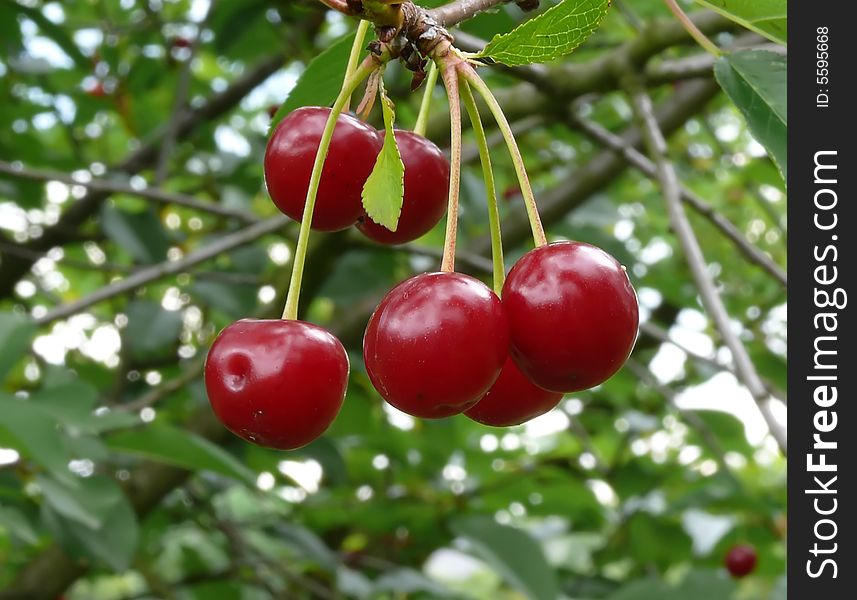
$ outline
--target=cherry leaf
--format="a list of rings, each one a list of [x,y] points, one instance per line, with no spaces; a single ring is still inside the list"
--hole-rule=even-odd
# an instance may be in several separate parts
[[[611,0],[565,0],[536,17],[532,18],[510,32],[496,35],[478,56],[511,66],[548,62],[571,53],[599,26],[611,4]]]
[[[385,126],[384,142],[372,172],[364,184],[362,195],[363,206],[368,216],[375,222],[392,231],[396,231],[402,207],[404,192],[404,167],[394,134],[395,111],[393,102],[388,98],[382,81],[379,88]]]

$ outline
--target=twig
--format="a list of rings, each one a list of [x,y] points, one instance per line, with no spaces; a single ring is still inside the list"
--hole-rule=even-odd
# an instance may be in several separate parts
[[[0,173],[23,179],[35,181],[55,181],[69,185],[82,187],[94,192],[109,194],[125,194],[147,199],[160,203],[181,206],[223,217],[231,218],[248,223],[259,222],[259,218],[249,213],[239,210],[227,208],[215,203],[205,202],[186,194],[170,192],[156,188],[136,188],[124,183],[102,179],[91,179],[87,181],[76,178],[69,174],[57,171],[28,167],[18,163],[11,163],[0,160]]]
[[[251,242],[267,234],[275,232],[290,222],[290,218],[280,215],[266,221],[260,222],[233,233],[226,235],[212,243],[175,261],[166,261],[137,271],[125,279],[118,281],[74,302],[54,308],[34,321],[40,326],[75,314],[109,298],[126,293],[158,279],[183,272],[193,266],[210,259],[222,253]]]
[[[180,116],[186,104],[193,74],[192,65],[195,54],[201,42],[201,35],[209,16],[213,12],[212,8],[215,0],[211,0],[207,5],[205,14],[198,26],[197,33],[189,49],[188,55],[182,66],[178,79],[172,112],[163,137],[153,179],[154,186],[159,187],[167,177],[170,161],[176,144],[176,140],[179,132]]]
[[[753,397],[781,450],[785,454],[787,447],[786,432],[773,416],[770,404],[770,395],[758,374],[742,342],[733,331],[729,316],[707,269],[703,253],[682,205],[681,196],[681,187],[674,168],[668,157],[667,143],[654,115],[651,100],[647,93],[632,76],[630,71],[626,82],[636,116],[640,122],[645,142],[657,168],[657,176],[663,191],[672,228],[679,240],[706,310],[713,320],[724,341],[732,353],[738,375]]]
[[[721,51],[695,24],[681,8],[675,0],[664,0],[670,10],[682,24],[688,32],[700,46],[713,55],[717,57],[721,56]]]
[[[142,395],[133,401],[115,406],[113,410],[132,413],[154,405],[174,393],[201,376],[204,368],[204,359],[198,359],[175,378],[171,379],[152,389]]]
[[[437,19],[438,23],[445,27],[452,27],[463,21],[472,18],[481,12],[511,1],[512,0],[456,0],[440,7],[426,11],[431,18]]]
[[[687,204],[721,231],[748,260],[762,268],[783,285],[787,286],[787,274],[769,256],[747,240],[735,225],[687,187],[679,184],[680,199]],[[656,178],[658,174],[657,166],[637,149],[627,144],[623,138],[593,122],[568,111],[565,116],[571,126],[579,129],[595,141],[619,154],[632,165],[650,177]]]
[[[625,366],[640,380],[648,387],[662,396],[673,410],[678,413],[684,422],[697,432],[703,442],[713,454],[720,468],[735,481],[739,481],[727,463],[725,457],[725,453],[717,438],[701,418],[692,411],[683,409],[676,403],[676,395],[673,390],[657,381],[648,369],[633,359],[629,359]]]

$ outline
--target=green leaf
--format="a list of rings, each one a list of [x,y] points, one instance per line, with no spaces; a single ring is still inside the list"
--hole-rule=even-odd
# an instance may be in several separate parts
[[[43,34],[55,42],[75,63],[78,68],[87,71],[92,70],[92,62],[82,53],[80,49],[70,36],[66,27],[59,26],[48,19],[44,15],[40,9],[17,4],[16,9],[21,13],[25,15],[37,25]]]
[[[768,151],[785,179],[787,172],[787,68],[786,57],[773,52],[753,50],[745,50],[722,56],[715,64],[715,76],[721,86],[746,119],[751,133]]]
[[[414,569],[405,567],[385,572],[375,583],[375,592],[387,592],[392,594],[407,595],[422,593],[428,594],[432,598],[449,598],[457,596],[451,590],[446,589],[443,585],[430,579],[422,573]]]
[[[117,209],[106,205],[101,212],[101,223],[105,233],[120,247],[127,251],[138,262],[150,264],[165,260],[170,243],[169,239],[160,220],[152,209],[139,212],[133,212]]]
[[[610,0],[565,0],[538,16],[527,21],[509,33],[495,36],[478,56],[511,66],[552,61],[573,52],[599,25],[608,11]]]
[[[787,0],[695,0],[700,4],[712,9],[733,21],[778,43],[786,45],[787,41]]]
[[[45,468],[60,476],[68,474],[68,458],[66,450],[58,431],[56,420],[41,407],[30,401],[20,399],[4,394],[0,394],[0,425],[16,442],[15,447]]]
[[[103,524],[104,507],[116,502],[115,493],[121,494],[121,490],[108,490],[113,496],[86,493],[96,486],[88,486],[85,479],[72,479],[68,482],[63,482],[47,476],[37,476],[36,480],[43,493],[45,501],[60,515],[69,520],[74,521],[92,529],[98,529]]]
[[[122,342],[131,358],[140,361],[168,356],[173,352],[181,332],[182,324],[182,314],[177,311],[167,311],[159,304],[153,301],[142,300],[132,302],[127,309],[128,323],[122,334]]]
[[[107,445],[117,451],[124,452],[192,470],[207,470],[240,480],[250,485],[255,485],[255,474],[230,454],[215,444],[190,432],[167,425],[151,425],[143,428],[118,432],[108,436],[106,440]]]
[[[17,508],[0,506],[0,528],[4,528],[13,536],[22,542],[31,545],[36,544],[38,540],[38,535],[25,515]]]
[[[340,38],[310,62],[287,97],[271,121],[269,136],[284,117],[297,108],[304,106],[327,106],[333,103],[341,88],[343,78],[352,46],[355,38],[355,33],[350,33]]]
[[[372,172],[365,182],[362,193],[363,206],[368,216],[375,222],[392,231],[396,231],[402,207],[404,192],[404,165],[396,142],[394,130],[395,110],[392,101],[387,97],[383,82],[380,83],[380,92],[385,128],[384,142]]]
[[[4,379],[11,369],[22,357],[29,347],[33,336],[36,330],[36,326],[29,318],[9,312],[0,313],[0,382]]]
[[[531,600],[555,600],[560,596],[555,574],[549,565],[539,544],[529,535],[520,529],[500,524],[490,517],[474,516],[455,520],[451,525],[453,532],[470,541],[473,545],[477,555],[490,565],[510,584],[522,592]]]
[[[139,529],[136,516],[126,496],[115,482],[107,477],[97,476],[77,480],[74,487],[40,477],[39,483],[45,494],[45,502],[42,508],[42,520],[68,555],[74,558],[87,558],[105,564],[119,572],[127,569],[135,553],[139,537]],[[85,507],[87,513],[95,517],[94,522],[83,522],[78,518],[67,518],[72,507],[70,502]]]
[[[700,420],[704,422],[707,428],[717,440],[724,451],[732,451],[740,453],[746,456],[752,455],[753,449],[747,439],[744,423],[739,419],[730,413],[714,410],[693,410]],[[696,438],[698,434],[690,433],[691,437]],[[703,440],[697,440],[699,444]]]

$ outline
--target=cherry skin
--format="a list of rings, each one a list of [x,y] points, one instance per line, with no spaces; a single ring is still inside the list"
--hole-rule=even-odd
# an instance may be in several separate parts
[[[374,128],[348,115],[339,115],[322,173],[311,228],[322,231],[337,231],[350,227],[363,215],[362,188],[373,168],[383,141]],[[278,125],[268,143],[264,159],[265,182],[274,204],[285,214],[299,222],[302,218],[313,165],[330,109],[319,107],[302,107],[288,114]]]
[[[599,248],[580,242],[559,242],[536,248],[520,259],[511,270],[503,288],[503,303],[510,325],[513,357],[522,372],[538,386],[551,391],[568,393],[593,387],[605,381],[621,368],[633,348],[639,323],[639,315],[636,294],[623,267],[611,256]]]
[[[411,415],[424,418],[441,418],[461,413],[475,404],[491,387],[501,372],[509,347],[508,327],[500,299],[479,280],[459,273],[425,273],[402,282],[388,293],[371,316],[365,333],[363,347],[364,360],[371,382],[385,400],[398,409]]]
[[[507,358],[500,376],[483,398],[474,406],[466,411],[465,415],[473,420],[486,425],[500,427],[519,425],[544,414],[556,407],[563,397],[562,393],[548,391],[538,387],[523,374],[511,358]]]
[[[758,557],[754,547],[746,544],[740,544],[730,548],[725,557],[724,562],[727,569],[734,578],[742,578],[748,575],[754,571],[757,563]]]
[[[346,352],[338,339],[325,329],[303,321],[243,319],[223,329],[213,344],[205,362],[205,383],[210,403],[216,415],[227,428],[240,437],[257,445],[286,450],[302,447],[320,436],[332,422],[340,410],[346,390],[349,372],[349,363]]]
[[[395,232],[373,221],[367,216],[362,217],[357,227],[364,235],[377,242],[384,244],[399,244],[413,241],[431,230],[440,220],[446,210],[450,171],[450,165],[444,154],[433,142],[414,132],[395,130],[395,136],[404,166],[404,196],[400,218]],[[378,134],[383,138],[383,131]]]

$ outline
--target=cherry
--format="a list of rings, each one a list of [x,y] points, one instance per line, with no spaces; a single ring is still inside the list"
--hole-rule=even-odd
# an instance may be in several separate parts
[[[445,211],[446,207],[450,173],[450,165],[444,154],[433,142],[414,132],[395,130],[395,136],[405,169],[404,180],[404,197],[400,218],[395,232],[373,221],[367,216],[362,217],[357,227],[363,234],[375,241],[385,244],[399,244],[415,240],[429,231],[439,222]],[[383,131],[378,134],[383,138]]]
[[[755,548],[747,544],[740,544],[730,548],[725,557],[724,564],[731,575],[735,578],[742,578],[748,575],[755,570],[758,558]]]
[[[92,97],[97,98],[105,98],[108,94],[104,86],[101,81],[97,81],[86,89],[86,93]]]
[[[492,387],[477,404],[465,412],[466,416],[482,424],[498,427],[518,425],[549,412],[562,400],[563,394],[542,389],[530,381],[520,370],[511,358],[507,358],[499,377]]]
[[[374,128],[348,115],[340,115],[336,124],[328,155],[323,169],[312,222],[313,229],[324,231],[342,230],[356,223],[363,213],[361,193],[363,186],[373,168],[383,141]],[[313,165],[330,109],[319,107],[303,107],[292,112],[281,121],[268,142],[264,160],[265,182],[274,204],[284,213],[297,221],[301,221]]]
[[[580,242],[559,242],[536,248],[520,259],[511,270],[503,288],[503,303],[510,325],[513,357],[522,372],[540,387],[557,392],[573,392],[596,386],[611,377],[626,361],[634,345],[639,322],[638,305],[636,295],[624,269],[614,258],[599,248]]]
[[[364,337],[363,349],[364,359],[371,382],[387,402],[410,415],[426,418],[441,418],[461,413],[471,407],[489,390],[501,372],[509,347],[508,327],[500,299],[479,280],[459,273],[425,273],[409,279],[399,284],[386,295],[370,318]]]
[[[278,449],[294,449],[305,445],[317,438],[326,430],[339,412],[346,390],[349,372],[349,363],[346,352],[338,339],[325,329],[303,321],[243,319],[223,329],[213,344],[205,362],[205,383],[210,403],[216,415],[229,430],[246,440],[260,445]]]
[[[174,48],[178,48],[182,49],[191,47],[192,43],[189,39],[180,36],[173,39],[171,43]]]

